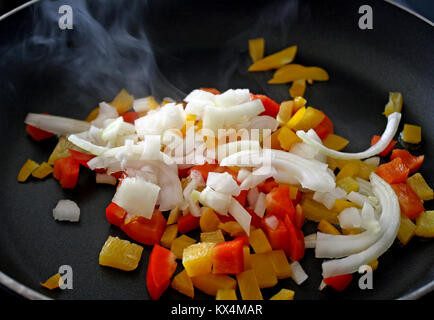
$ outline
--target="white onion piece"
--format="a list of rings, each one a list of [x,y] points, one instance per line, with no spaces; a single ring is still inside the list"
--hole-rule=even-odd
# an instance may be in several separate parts
[[[255,170],[242,182],[240,186],[241,190],[248,190],[257,186],[264,182],[269,178],[273,176],[276,172],[274,168],[272,167],[262,167],[260,168]]]
[[[358,192],[363,195],[368,197],[370,196],[374,196],[370,182],[358,177],[356,177],[357,182],[359,187]]]
[[[119,115],[116,108],[112,106],[105,102],[100,102],[99,105],[98,114],[96,118],[91,122],[92,126],[98,127],[99,128],[103,128],[106,121],[106,120],[111,119],[116,119]]]
[[[266,194],[261,192],[262,193],[259,193],[257,201],[255,205],[254,211],[257,216],[261,218],[264,216],[266,208],[266,204],[265,200],[266,198]]]
[[[312,234],[311,234],[304,237],[305,248],[314,248],[316,247],[316,243],[317,235],[316,233]]]
[[[326,278],[339,275],[357,272],[360,266],[367,264],[376,259],[389,249],[396,238],[400,223],[400,206],[396,195],[391,187],[387,183],[374,173],[371,173],[370,178],[373,188],[374,193],[379,200],[382,210],[380,221],[381,227],[385,227],[384,231],[380,239],[367,249],[361,252],[349,256],[345,258],[327,261],[322,264],[323,273],[323,277]]]
[[[130,135],[135,133],[135,129],[134,125],[131,124],[124,121],[122,117],[118,117],[107,126],[102,132],[101,137],[105,142],[110,141],[113,145],[118,137],[119,136]]]
[[[257,99],[234,106],[228,107],[223,109],[225,114],[224,119],[225,126],[231,126],[237,123],[241,123],[246,121],[251,118],[258,115],[264,111],[265,109],[260,99]]]
[[[255,208],[257,200],[259,196],[259,192],[257,187],[256,187],[249,189],[247,196],[247,201],[250,208]]]
[[[349,201],[353,202],[362,207],[363,206],[365,202],[369,202],[369,199],[365,196],[358,192],[351,191],[346,197]]]
[[[160,160],[161,158],[161,136],[159,135],[146,135],[143,144],[143,150],[141,156],[142,159],[153,160]]]
[[[90,124],[88,122],[69,118],[42,114],[28,113],[24,121],[27,124],[38,128],[42,130],[56,134],[62,135],[66,135],[86,131],[90,128]]]
[[[104,174],[100,173],[96,173],[96,183],[101,184],[105,184],[116,185],[117,181],[116,178],[111,175]]]
[[[85,136],[82,134],[88,134],[85,132],[78,134],[72,134],[68,136],[68,140],[77,146],[86,151],[94,155],[100,155],[109,150],[107,147],[100,146],[93,143],[87,140]]]
[[[233,154],[243,151],[249,151],[260,150],[260,145],[259,141],[255,140],[237,140],[239,141],[235,141],[220,145],[217,147],[218,157],[220,161],[226,157],[227,157]]]
[[[237,177],[237,181],[241,183],[251,174],[251,171],[247,169],[243,168],[241,168],[238,172]]]
[[[365,163],[376,166],[378,167],[380,164],[380,158],[379,156],[375,156],[364,160]]]
[[[296,261],[291,263],[291,272],[292,272],[291,276],[292,278],[296,283],[298,285],[302,284],[304,281],[308,279],[308,275],[307,275],[298,261]]]
[[[234,196],[238,196],[240,194],[241,190],[237,183],[229,173],[225,172],[224,173],[210,172],[206,181],[206,185],[210,187],[214,190],[218,192],[229,194]]]
[[[145,97],[133,100],[133,109],[137,112],[139,113],[149,111],[151,107],[151,105],[155,103],[154,97],[150,96],[149,97]]]
[[[191,196],[192,193],[196,188],[205,186],[205,183],[202,176],[199,171],[193,170],[192,169],[190,176],[191,180],[186,186],[183,191],[184,200],[187,202],[189,208],[192,215],[197,217],[201,216],[201,211],[199,206],[196,201],[193,200]]]
[[[270,129],[271,131],[275,131],[280,123],[273,117],[269,116],[256,116],[254,117],[248,121],[240,124],[238,124],[234,125],[235,129],[259,129],[261,130],[266,129]]]
[[[227,215],[228,209],[231,203],[232,196],[230,195],[214,191],[213,189],[208,186],[200,193],[200,198],[199,200],[203,205],[211,208],[221,215]]]
[[[371,157],[376,155],[383,151],[389,144],[393,138],[397,131],[401,117],[401,113],[395,112],[388,116],[388,122],[384,132],[378,142],[366,150],[362,152],[354,153],[349,153],[341,152],[334,150],[328,148],[316,141],[305,132],[301,130],[296,132],[297,136],[303,140],[303,142],[315,147],[322,153],[330,157],[337,159],[362,159]]]
[[[277,216],[271,215],[264,219],[264,223],[273,230],[275,230],[278,226],[279,222],[276,217]]]
[[[250,225],[252,216],[246,211],[246,210],[235,198],[231,197],[230,202],[228,209],[229,212],[240,225],[246,233],[248,235],[250,235]]]
[[[185,108],[186,115],[187,114],[191,114],[196,115],[196,120],[200,120],[203,119],[204,111],[207,105],[209,105],[213,106],[215,104],[210,104],[210,102],[206,101],[197,100],[193,100],[193,101],[188,102]]]
[[[168,164],[164,161],[144,161],[141,163],[147,164],[153,169],[156,174],[159,186],[161,187],[160,192],[158,198],[159,210],[164,211],[171,210],[182,203],[184,198],[183,193],[181,182],[179,178],[177,167],[175,164]]]
[[[250,101],[250,94],[249,89],[230,89],[220,94],[214,96],[214,99],[215,103],[218,107],[222,107],[224,108],[242,104],[247,102]]]
[[[360,213],[358,209],[354,207],[350,207],[343,210],[338,216],[339,221],[339,225],[343,228],[349,228],[347,229],[355,228],[359,228],[361,225],[361,220]]]
[[[184,101],[187,102],[199,100],[197,101],[203,101],[212,102],[213,105],[214,103],[215,96],[213,93],[206,91],[198,89],[195,89],[184,98]]]
[[[209,129],[211,130],[216,134],[218,133],[218,129],[220,129],[224,128],[226,114],[224,109],[211,105],[206,105],[203,114],[203,128]]]
[[[78,222],[80,217],[80,209],[77,204],[73,201],[69,200],[59,200],[56,206],[53,210],[53,216],[55,220],[64,221]]]
[[[185,121],[185,113],[181,104],[169,103],[158,109],[153,110],[149,111],[146,115],[135,120],[135,123],[134,123],[137,134],[141,137],[148,135],[162,135],[165,130],[173,128],[177,129],[181,129],[184,125]]]
[[[314,200],[323,204],[329,209],[332,209],[335,203],[336,199],[344,199],[346,195],[346,191],[338,187],[333,190],[334,191],[328,192],[322,192],[316,191],[313,196],[313,200]]]

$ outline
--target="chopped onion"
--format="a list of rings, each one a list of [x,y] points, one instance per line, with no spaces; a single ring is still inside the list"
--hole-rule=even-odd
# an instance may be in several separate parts
[[[259,196],[259,192],[257,187],[256,187],[249,189],[247,196],[247,201],[250,208],[254,209],[256,205],[257,200]]]
[[[102,132],[101,136],[103,140],[111,142],[113,145],[115,142],[119,135],[120,136],[130,135],[135,133],[135,129],[134,125],[131,124],[124,121],[122,117],[118,117],[107,126]]]
[[[339,226],[340,224],[341,228],[346,228],[350,229],[355,228],[359,228],[361,225],[361,220],[360,213],[358,209],[354,207],[350,207],[343,210],[338,216],[339,222]]]
[[[363,206],[365,202],[369,202],[369,200],[367,197],[363,195],[358,192],[351,191],[346,197],[349,201],[353,202],[362,207]]]
[[[269,178],[276,174],[275,168],[271,167],[260,167],[252,172],[241,184],[240,186],[241,190],[248,190],[259,185]]]
[[[82,132],[84,133],[76,134],[72,134],[68,136],[68,140],[77,146],[86,151],[94,155],[100,155],[109,150],[107,147],[100,146],[93,143],[86,139],[88,138],[87,132]]]
[[[222,93],[214,96],[214,99],[215,103],[218,107],[222,107],[224,108],[242,104],[247,102],[250,101],[250,94],[249,89],[230,89]]]
[[[275,230],[277,227],[279,223],[279,222],[276,217],[277,216],[271,215],[264,219],[264,223],[273,230]]]
[[[231,203],[232,196],[227,194],[221,193],[213,190],[211,187],[207,186],[200,194],[200,201],[203,205],[211,208],[217,212],[222,215],[227,215],[228,210]]]
[[[251,173],[251,171],[247,169],[243,168],[242,168],[238,171],[237,180],[238,182],[242,183]]]
[[[220,161],[226,157],[227,157],[233,154],[243,151],[256,150],[260,150],[260,145],[259,141],[255,140],[237,140],[239,141],[235,141],[224,144],[218,146],[217,150],[218,154],[218,158]]]
[[[244,122],[255,116],[256,116],[263,112],[265,109],[260,99],[256,99],[245,103],[223,109],[225,113],[225,120],[224,122],[226,126],[231,126],[235,124]]]
[[[304,237],[305,248],[315,248],[316,246],[316,244],[317,234],[315,233],[308,235]]]
[[[53,216],[55,220],[64,221],[78,222],[80,217],[80,209],[77,204],[73,201],[69,200],[59,200],[56,206],[53,210]]]
[[[363,195],[368,197],[374,195],[372,191],[372,187],[370,183],[370,182],[367,181],[358,177],[356,177],[357,182],[359,187],[358,192]]]
[[[204,113],[205,110],[207,105],[215,106],[213,105],[215,104],[208,102],[210,101],[198,100],[194,100],[189,102],[188,102],[185,108],[186,115],[187,114],[197,115],[196,116],[196,120],[200,120],[203,119]]]
[[[329,192],[322,192],[316,191],[313,196],[313,200],[314,200],[323,204],[329,209],[332,209],[335,203],[336,199],[344,199],[346,195],[346,191],[338,187],[333,191]]]
[[[24,121],[28,125],[33,126],[45,131],[50,132],[54,134],[65,135],[86,131],[90,128],[90,124],[88,122],[69,118],[50,115],[42,114],[28,113]]]
[[[364,160],[365,163],[376,166],[378,167],[380,164],[380,158],[379,156],[375,156]]]
[[[116,185],[117,181],[116,178],[111,175],[104,174],[100,173],[96,173],[96,183],[101,184],[105,184]]]
[[[306,143],[318,149],[322,153],[330,157],[337,159],[363,159],[371,157],[376,155],[383,151],[389,144],[392,140],[397,131],[401,117],[401,113],[395,112],[388,116],[388,122],[385,130],[379,141],[375,144],[366,150],[362,152],[354,153],[349,153],[341,152],[334,150],[328,148],[323,145],[311,137],[305,132],[300,130],[295,133]]]
[[[258,196],[257,202],[256,202],[254,210],[255,213],[258,217],[263,218],[266,208],[266,202],[265,204],[266,194],[261,192],[260,192]]]
[[[146,115],[140,118],[135,120],[135,127],[137,134],[141,137],[148,135],[162,135],[165,130],[173,128],[180,129],[184,126],[185,120],[185,113],[183,109],[182,105],[178,104],[170,103],[165,105],[161,108],[149,111]]]
[[[202,213],[198,204],[197,203],[200,197],[196,199],[192,198],[192,193],[196,188],[205,186],[205,183],[200,172],[196,171],[197,170],[192,170],[190,176],[191,180],[186,186],[184,189],[183,194],[184,198],[187,203],[189,208],[192,215],[197,217],[201,216]]]
[[[101,102],[99,105],[98,114],[96,118],[91,122],[92,125],[96,127],[101,128],[105,127],[105,124],[106,120],[111,119],[116,119],[119,115],[116,108],[110,105],[105,102]]]
[[[181,204],[184,200],[182,187],[181,182],[179,178],[176,164],[169,164],[165,161],[144,161],[141,163],[147,164],[153,169],[157,177],[158,183],[161,189],[158,198],[158,202],[160,211],[165,211],[170,210]]]
[[[152,96],[148,96],[150,97],[145,97],[133,100],[133,110],[139,113],[148,111],[152,108],[156,108],[155,107],[157,104],[155,100]]]
[[[215,106],[211,105],[206,105],[203,114],[203,128],[209,129],[213,131],[215,135],[216,134],[218,133],[218,130],[224,128],[225,120],[226,112],[225,114],[225,109],[219,108]]]
[[[291,275],[292,278],[296,283],[298,285],[302,284],[304,281],[308,279],[308,275],[307,275],[298,261],[295,261],[291,263],[291,270],[292,274]]]
[[[218,192],[229,194],[234,196],[238,196],[240,194],[241,190],[237,183],[234,179],[229,173],[225,172],[224,173],[210,172],[206,181],[206,185],[210,187],[214,190]]]
[[[159,135],[146,135],[145,138],[143,145],[143,150],[141,156],[142,159],[153,160],[161,160],[161,136]]]
[[[248,121],[240,124],[235,124],[235,129],[261,129],[259,130],[269,129],[272,131],[276,130],[279,124],[279,123],[274,117],[268,116],[255,116]]]
[[[198,101],[206,101],[211,102],[214,104],[215,95],[213,93],[206,91],[198,89],[196,89],[191,92],[191,93],[187,95],[184,99],[185,102]]]
[[[252,216],[246,211],[246,210],[235,198],[231,197],[230,202],[230,204],[228,208],[229,213],[231,214],[240,225],[246,233],[248,235],[250,235],[250,225]]]

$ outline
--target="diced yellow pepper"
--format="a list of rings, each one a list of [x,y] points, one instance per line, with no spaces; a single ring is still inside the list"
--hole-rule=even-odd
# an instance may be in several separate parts
[[[336,177],[337,181],[338,180],[348,177],[354,177],[358,174],[360,169],[360,165],[358,161],[350,161],[343,167],[340,170]]]
[[[327,157],[327,163],[329,167],[332,171],[336,170],[338,167],[338,161],[336,159],[329,157]]]
[[[267,56],[262,59],[257,61],[249,67],[248,71],[263,71],[280,68],[280,67],[292,62],[296,54],[297,50],[297,46],[292,46],[271,55]]]
[[[268,257],[267,253],[257,253],[251,255],[251,259],[252,269],[254,270],[257,281],[260,288],[267,288],[275,286],[278,282],[276,274],[273,265]]]
[[[294,106],[294,101],[283,101],[280,105],[279,111],[276,118],[279,122],[282,125],[286,124],[290,119],[292,115]]]
[[[53,172],[54,170],[47,162],[43,162],[39,167],[32,172],[32,176],[39,179],[43,179]]]
[[[272,265],[275,273],[277,277],[277,279],[285,279],[291,277],[291,267],[286,256],[286,255],[283,250],[279,249],[280,250],[274,250],[270,252],[266,253],[266,254]]]
[[[49,165],[53,165],[55,160],[71,156],[71,155],[68,149],[71,149],[76,150],[82,152],[87,152],[80,148],[79,148],[69,141],[65,136],[61,136],[59,139],[57,144],[50,156],[48,160]]]
[[[181,235],[181,236],[177,238],[172,241],[171,249],[170,250],[174,253],[177,258],[178,259],[182,259],[184,249],[193,244],[197,241],[185,235]]]
[[[243,246],[244,265],[244,270],[248,270],[252,268],[251,264],[251,260],[250,247],[248,246]]]
[[[264,253],[272,251],[272,248],[265,234],[262,229],[258,228],[250,233],[249,240],[249,242],[255,253]]]
[[[370,174],[377,171],[378,167],[374,165],[366,163],[366,162],[358,160],[360,161],[358,161],[360,168],[357,176],[363,179],[368,180],[370,179]]]
[[[389,95],[389,100],[387,104],[385,106],[385,110],[383,114],[387,117],[392,113],[395,112],[401,112],[403,103],[402,94],[398,92],[390,92]]]
[[[342,228],[342,234],[347,235],[353,235],[360,234],[362,231],[362,229],[358,228]]]
[[[216,296],[216,300],[237,300],[235,289],[219,289],[217,292]]]
[[[215,231],[219,228],[218,227],[221,222],[217,215],[216,214],[211,208],[206,208],[208,209],[205,209],[200,218],[200,227],[202,232],[208,232]]]
[[[319,110],[312,107],[307,107],[302,118],[293,126],[289,127],[295,131],[301,130],[306,131],[315,127],[323,120],[325,116],[324,113]],[[288,126],[290,126],[290,123],[288,123]],[[300,109],[297,113],[301,110],[303,109]]]
[[[184,125],[181,129],[181,134],[182,132],[183,136],[186,136],[187,131],[191,128],[195,126],[196,119],[196,115],[192,114],[186,114],[185,124]]]
[[[306,107],[302,106],[304,107],[299,108],[295,113],[290,119],[287,124],[287,127],[291,129],[295,128],[302,120],[303,119],[306,112]]]
[[[421,214],[416,220],[416,228],[415,232],[417,236],[423,237],[432,238],[434,237],[434,210],[429,210],[431,211],[426,211]]]
[[[125,89],[122,89],[116,96],[112,102],[110,104],[116,108],[119,114],[122,114],[126,112],[133,107],[134,97],[128,93]]]
[[[207,294],[215,297],[219,289],[235,289],[237,282],[236,280],[226,275],[222,275],[210,273],[211,274],[205,274],[194,277],[191,278],[194,286],[201,291]]]
[[[295,132],[290,129],[286,127],[282,127],[280,130],[278,137],[278,140],[282,149],[288,151],[289,151],[294,144],[302,142],[302,141],[295,133]]]
[[[323,219],[319,222],[318,227],[317,227],[320,232],[330,234],[337,235],[341,235],[341,233],[331,224],[327,221]]]
[[[170,249],[173,241],[177,236],[178,231],[178,227],[177,224],[172,224],[174,225],[168,225],[165,230],[161,238],[160,242],[163,247],[168,248]]]
[[[307,197],[303,197],[301,204],[306,219],[317,222],[319,222],[323,219],[333,224],[338,224],[337,213],[332,211],[328,209],[323,205]]]
[[[117,237],[109,236],[104,245],[99,255],[99,265],[115,268],[126,271],[130,271],[136,269],[140,260],[143,251],[143,247],[139,245],[132,243],[127,240],[122,240]]]
[[[298,79],[293,82],[289,90],[290,95],[293,99],[294,98],[298,96],[303,96],[305,92],[306,86],[306,80],[304,79]]]
[[[345,209],[352,207],[358,207],[358,205],[352,202],[346,200],[336,199],[335,202],[333,209],[333,211],[335,211],[338,213],[342,212]]]
[[[212,268],[212,250],[216,244],[214,243],[200,242],[202,243],[193,244],[184,249],[182,263],[189,277],[192,277],[205,274],[210,273]]]
[[[291,186],[290,187],[290,198],[291,200],[295,200],[297,199],[298,191],[299,191],[298,188],[299,187]]]
[[[280,145],[280,141],[279,143],[278,137],[283,127],[276,130],[271,134],[270,139],[271,140],[270,142],[271,146],[270,144],[271,149],[278,150],[282,150],[281,146]]]
[[[98,107],[94,109],[90,112],[85,121],[88,122],[90,122],[96,119],[99,113],[99,107]]]
[[[376,259],[367,264],[373,269],[371,270],[375,271],[377,269],[379,264],[378,259]]]
[[[203,242],[220,243],[225,241],[224,235],[223,234],[221,230],[219,228],[219,230],[208,232],[202,232],[200,235],[200,241]]]
[[[307,100],[300,96],[296,96],[298,97],[295,97],[293,101],[294,101],[294,112],[296,112],[301,108],[305,106],[307,102]]]
[[[249,53],[251,58],[254,63],[263,58],[264,56],[265,41],[264,38],[258,38],[254,39],[250,39],[249,42]]]
[[[254,270],[246,270],[236,276],[242,300],[263,300],[262,294],[259,287],[258,282],[256,278]]]
[[[294,298],[295,292],[291,290],[287,289],[281,289],[278,293],[271,297],[270,300],[294,300]]]
[[[61,275],[58,273],[52,276],[47,280],[43,283],[40,283],[40,285],[50,290],[52,290],[59,287],[63,282],[62,281]]]
[[[184,270],[183,270],[174,277],[171,284],[172,288],[181,293],[191,298],[194,298],[194,288],[193,283],[191,279],[187,274],[188,273]]]
[[[420,173],[416,173],[407,179],[406,183],[413,189],[421,200],[426,201],[432,200],[434,198],[433,189],[431,189],[423,177]]]
[[[27,159],[23,166],[21,168],[18,174],[17,179],[20,182],[25,182],[32,173],[34,171],[39,167],[39,164],[32,160],[31,159]]]
[[[416,226],[409,218],[401,214],[400,226],[398,232],[397,237],[402,244],[405,245],[408,243],[415,234]]]
[[[402,134],[402,138],[405,142],[415,144],[417,144],[421,142],[421,127],[416,125],[404,124],[404,126]]]
[[[274,73],[273,78],[268,81],[269,84],[280,84],[292,82],[299,79],[310,79],[318,81],[328,81],[329,77],[328,73],[323,69],[319,67],[308,67],[298,64],[289,64],[280,68]]]
[[[343,149],[348,145],[349,141],[346,139],[338,135],[334,134],[329,134],[322,142],[327,148],[339,151]]]
[[[224,223],[219,223],[218,228],[226,232],[232,236],[233,237],[242,236],[246,235],[245,231],[244,230],[238,222],[234,221],[228,221]]]
[[[359,186],[357,180],[349,176],[345,177],[345,178],[337,180],[336,183],[337,187],[339,187],[343,189],[348,193],[349,193],[352,191],[356,192],[357,190],[358,192]]]
[[[178,207],[176,207],[171,210],[167,220],[167,224],[170,225],[175,224],[178,220],[181,215],[181,212]]]

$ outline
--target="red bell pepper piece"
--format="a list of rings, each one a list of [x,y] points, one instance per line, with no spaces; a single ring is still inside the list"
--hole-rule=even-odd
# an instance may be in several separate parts
[[[45,131],[38,128],[30,125],[26,125],[26,130],[27,132],[34,140],[39,141],[49,138],[54,136],[54,134],[50,132]]]
[[[216,244],[216,245],[213,249],[212,257],[213,269],[213,273],[218,274],[238,274],[244,271],[244,261],[243,246],[245,245],[243,240],[233,240]]]
[[[261,192],[268,194],[273,189],[280,186],[279,185],[273,178],[269,178],[266,180],[260,185],[258,185],[258,191]]]
[[[58,180],[63,188],[75,188],[78,181],[79,173],[79,163],[71,156],[69,157],[59,159],[54,162],[54,169],[53,174],[54,178]]]
[[[200,218],[194,216],[190,213],[186,215],[179,218],[177,222],[178,226],[178,231],[182,234],[186,233],[195,229],[199,227],[200,223]]]
[[[262,221],[262,227],[266,234],[272,248],[276,250],[278,249],[282,249],[286,252],[289,252],[289,233],[284,223],[278,216],[274,215],[267,214]],[[273,216],[277,219],[278,223],[275,229],[272,229],[265,221],[269,216]]]
[[[286,255],[292,259],[293,261],[297,261],[303,258],[305,250],[304,236],[302,231],[295,226],[293,222],[287,214],[284,219],[284,223],[288,231],[289,235],[289,247],[285,251]]]
[[[124,224],[124,220],[126,215],[126,211],[122,208],[116,204],[112,202],[106,209],[106,217],[108,221],[112,224],[117,226],[120,227]]]
[[[237,236],[239,237],[235,237],[234,240],[241,241],[243,244],[243,246],[249,246],[249,240],[248,236]]]
[[[334,128],[333,124],[329,118],[321,111],[324,115],[324,119],[315,127],[313,128],[321,140],[325,139],[328,135],[334,133]]]
[[[146,245],[150,245],[159,244],[162,235],[166,227],[166,221],[163,215],[159,210],[155,210],[151,219],[148,219],[140,216],[136,216],[125,222],[121,227],[121,228],[129,237],[138,242]]]
[[[200,88],[200,90],[206,91],[211,93],[215,95],[222,93],[217,89],[215,88]]]
[[[134,124],[135,120],[139,118],[139,114],[138,113],[133,111],[131,111],[124,113],[122,116],[124,121],[129,123]]]
[[[390,159],[392,160],[396,158],[401,158],[402,162],[410,169],[410,174],[417,172],[418,170],[421,166],[424,160],[424,155],[418,156],[414,156],[409,152],[407,150],[401,149],[394,149],[391,154]]]
[[[387,182],[390,184],[400,183],[406,181],[410,171],[408,167],[404,164],[401,158],[396,158],[391,161],[387,163],[383,164],[379,166],[376,173]]]
[[[340,275],[332,277],[326,278],[323,280],[327,285],[331,287],[337,291],[341,292],[345,290],[351,282],[353,278],[353,274],[342,274],[344,275]]]
[[[379,152],[379,156],[384,157],[386,157],[392,150],[395,146],[396,145],[396,141],[394,140],[392,140],[386,148],[380,153]],[[371,146],[372,146],[378,142],[380,140],[381,136],[374,135],[371,140]]]
[[[248,190],[242,190],[238,196],[234,196],[235,199],[244,207],[246,205],[246,201],[248,192]]]
[[[245,207],[246,211],[250,214],[252,218],[251,219],[251,225],[255,227],[256,228],[260,228],[262,225],[262,220],[251,208]],[[223,221],[222,218],[221,220]]]
[[[72,157],[80,164],[87,168],[89,168],[87,164],[87,162],[95,157],[96,156],[85,153],[69,148],[68,149]]]
[[[405,183],[400,183],[396,184],[392,184],[391,186],[397,195],[401,210],[401,212],[405,214],[408,218],[413,219],[417,218],[421,213],[425,210],[423,204],[416,193],[410,186]]]
[[[266,110],[259,115],[267,115],[276,118],[278,113],[280,109],[280,105],[276,102],[268,97],[264,95],[256,94],[250,94],[252,100],[260,99],[265,109]]]
[[[295,217],[295,209],[292,202],[290,198],[289,187],[287,186],[275,187],[271,192],[266,195],[266,209],[267,213],[275,215],[283,219],[287,216],[293,221]]]
[[[198,165],[194,166],[188,170],[188,174],[191,174],[191,171],[195,170],[200,172],[205,182],[207,180],[208,174],[209,172],[213,172],[220,166],[217,164],[212,164],[206,163],[202,165]]]
[[[295,224],[297,228],[301,229],[304,224],[305,220],[305,215],[304,217],[303,209],[300,204],[297,204],[295,207]]]
[[[153,249],[150,255],[146,278],[147,287],[150,297],[154,300],[158,300],[165,291],[166,291],[170,284],[170,280],[175,271],[177,266],[176,257],[171,251],[158,245],[154,245]]]
[[[186,178],[189,174],[189,168],[184,168],[182,169],[178,168],[178,175],[180,179],[182,178]]]
[[[123,171],[120,171],[116,172],[110,174],[118,180],[123,179],[126,175],[127,174]]]

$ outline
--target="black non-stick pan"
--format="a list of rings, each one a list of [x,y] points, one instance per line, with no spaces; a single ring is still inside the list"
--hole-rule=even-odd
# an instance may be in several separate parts
[[[2,284],[6,285],[5,274],[10,277],[7,287],[17,290],[16,281],[44,296],[57,299],[148,299],[145,281],[150,248],[146,247],[137,271],[125,272],[99,266],[98,254],[108,235],[126,236],[117,228],[110,225],[105,218],[105,207],[109,204],[114,193],[114,187],[95,184],[93,173],[82,169],[77,189],[64,191],[54,179],[17,183],[17,172],[28,157],[40,162],[45,161],[56,143],[56,138],[37,143],[26,134],[23,120],[28,112],[45,112],[82,119],[101,101],[110,101],[120,89],[125,88],[137,97],[153,95],[159,99],[168,96],[178,100],[197,87],[215,87],[222,91],[231,88],[249,88],[252,92],[266,94],[278,102],[289,98],[288,85],[267,85],[271,72],[249,73],[248,38],[265,37],[267,55],[294,44],[298,45],[297,63],[324,67],[330,75],[330,81],[309,85],[305,94],[308,104],[325,111],[335,124],[336,132],[350,140],[349,152],[368,148],[372,134],[381,134],[386,124],[382,112],[390,91],[401,91],[404,97],[403,122],[422,126],[423,146],[418,152],[426,156],[421,171],[430,184],[434,185],[433,151],[434,51],[434,30],[432,25],[391,4],[381,1],[290,1],[157,1],[41,1],[0,22],[0,148],[1,185],[0,198],[0,265]],[[339,294],[330,289],[318,290],[321,279],[321,261],[314,258],[312,250],[308,250],[301,263],[310,278],[299,287],[291,280],[280,281],[278,287],[263,290],[264,297],[268,298],[282,286],[296,291],[296,299],[380,299],[415,298],[428,292],[434,287],[434,241],[414,237],[404,248],[397,241],[379,260],[379,267],[374,273],[372,290],[359,290],[357,276],[345,293]],[[73,271],[73,289],[48,291],[38,284],[58,271],[60,265],[70,265]],[[52,210],[59,199],[72,199],[81,207],[80,223],[57,222],[53,219]],[[59,6],[69,4],[73,11],[73,29],[60,29],[59,24]],[[372,29],[360,29],[361,5],[369,5],[372,9]],[[185,298],[170,288],[161,298],[166,299]],[[197,291],[197,299],[211,298]],[[432,209],[432,203],[426,202],[426,209]],[[20,290],[21,295],[30,296],[27,291]]]

